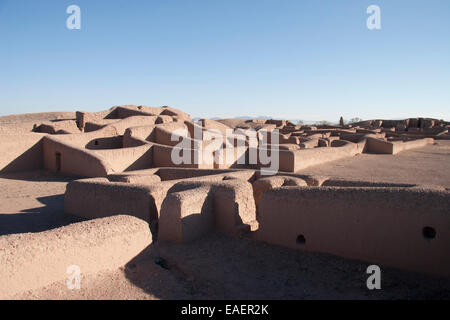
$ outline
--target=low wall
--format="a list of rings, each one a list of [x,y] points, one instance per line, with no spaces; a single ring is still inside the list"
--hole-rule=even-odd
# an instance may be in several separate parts
[[[131,185],[127,183],[119,182],[111,183],[105,178],[94,178],[92,179],[83,179],[70,182],[67,186],[64,201],[64,211],[69,214],[87,218],[99,218],[122,214],[134,216],[148,222],[158,219],[158,215],[153,198],[150,195],[150,189],[143,185]]]
[[[253,178],[254,172],[249,170],[233,172],[223,171],[219,174],[211,172],[206,176],[189,175],[182,169],[173,169],[163,168],[142,170],[126,173],[108,175],[108,178],[98,178],[82,179],[70,182],[66,187],[65,198],[65,212],[70,214],[87,218],[96,218],[125,213],[138,217],[147,221],[152,221],[159,218],[161,206],[167,194],[171,192],[183,190],[190,187],[181,186],[177,189],[173,186],[182,182],[189,184],[196,183],[218,183],[227,178],[237,178],[245,181]],[[172,178],[176,180],[157,181],[155,173],[163,179]],[[172,171],[180,171],[177,175]]]
[[[45,136],[45,134],[35,133],[25,133],[18,135],[14,135],[4,134],[0,135],[0,173],[5,173],[19,171],[23,171],[39,169],[43,168],[43,144],[42,140]]]
[[[68,266],[77,265],[80,269],[81,275],[99,272],[105,270],[114,270],[124,265],[136,256],[151,243],[151,236],[148,224],[136,218],[128,216],[117,216],[109,218],[99,219],[76,223],[60,228],[38,233],[17,234],[0,237],[0,277],[2,281],[0,288],[0,299],[10,299],[16,294],[45,286],[57,281],[63,281],[69,278],[67,271]],[[84,281],[81,277],[81,287]]]
[[[142,172],[142,174],[115,174],[108,177],[115,182],[111,182],[106,178],[83,179],[70,182],[67,186],[64,204],[66,213],[87,218],[98,218],[121,214],[126,214],[134,216],[146,221],[153,225],[157,220],[162,221],[162,239],[180,241],[197,237],[198,233],[193,231],[191,224],[199,223],[203,225],[203,217],[191,217],[184,221],[183,217],[198,214],[196,206],[201,205],[203,200],[197,199],[196,193],[201,194],[203,189],[207,190],[208,195],[213,196],[213,203],[209,207],[213,212],[214,218],[212,222],[207,224],[209,230],[215,228],[223,232],[233,235],[239,232],[242,225],[249,224],[257,219],[252,186],[248,181],[255,173],[251,171],[237,172],[225,172],[220,174],[176,180],[160,181],[159,176]],[[172,193],[182,193],[183,198],[188,197],[187,202],[177,205],[171,203],[177,200],[173,200]],[[185,229],[177,229],[182,220],[189,224]],[[179,232],[183,232],[194,233],[190,235],[180,236]],[[171,221],[177,217],[175,225],[166,221]],[[183,194],[190,190],[194,193]],[[187,205],[192,202],[196,205]],[[173,236],[174,231],[178,236]],[[177,211],[172,213],[175,207]]]
[[[157,168],[157,173],[163,181],[168,180],[182,179],[197,178],[208,179],[208,176],[217,175],[230,176],[238,178],[244,180],[248,181],[253,178],[255,174],[255,170],[244,170],[222,169],[197,169],[175,168]]]
[[[291,170],[284,170],[285,168],[281,166],[283,163],[281,160],[280,163],[280,170],[294,172],[306,168],[310,166],[321,164],[332,161],[350,157],[354,156],[362,151],[358,145],[354,143],[341,141],[345,144],[338,147],[334,147],[333,143],[339,140],[333,142],[331,148],[319,148],[299,150],[293,151],[294,157],[293,167],[289,168]]]
[[[364,147],[365,142],[353,143],[342,140],[332,141],[331,147],[323,147],[310,149],[290,150],[278,150],[279,158],[279,171],[284,172],[295,172],[310,166],[322,164],[327,162],[341,159],[353,156],[362,152]],[[268,168],[272,164],[265,165],[261,164],[259,150],[257,151],[258,157],[258,168]],[[251,147],[248,152],[256,152]]]
[[[117,174],[119,175],[108,176],[108,177],[110,181],[119,182],[123,182],[133,184],[148,184],[161,182],[161,178],[158,175],[154,174],[148,174],[138,175],[140,174],[127,175]]]
[[[367,140],[365,152],[376,154],[394,154],[398,152],[398,147],[395,147],[394,143],[391,142],[378,139],[369,137]]]
[[[425,146],[429,144],[433,144],[434,143],[434,139],[432,138],[426,138],[422,139],[414,140],[411,141],[403,142],[403,150],[408,150]]]
[[[340,135],[340,139],[356,143],[360,141],[362,139],[369,134],[375,138],[383,138],[387,135],[384,133],[370,133],[362,132],[360,133],[341,133]]]
[[[267,191],[258,204],[260,228],[255,235],[256,239],[270,243],[303,250],[328,253],[354,259],[358,259],[405,269],[445,276],[450,276],[450,193],[445,191],[410,188],[347,188],[325,187],[315,188],[293,187],[284,187]]]
[[[372,137],[367,137],[366,142],[365,152],[377,154],[396,154],[403,151],[416,148],[425,146],[434,142],[432,138],[419,139],[410,141],[386,141],[382,140]]]

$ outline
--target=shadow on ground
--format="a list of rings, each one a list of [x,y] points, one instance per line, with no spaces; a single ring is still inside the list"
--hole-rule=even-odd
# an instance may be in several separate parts
[[[380,266],[382,270],[381,290],[368,290],[366,284],[369,275],[365,272],[370,263],[349,260],[329,255],[304,252],[270,245],[254,241],[249,236],[238,239],[219,234],[213,234],[187,244],[156,243],[147,248],[125,266],[125,274],[128,280],[148,293],[162,299],[450,299],[450,281]]]
[[[50,196],[38,197],[37,200],[43,204],[43,206],[29,209],[22,209],[20,213],[10,214],[6,214],[0,213],[0,235],[34,232],[40,232],[55,228],[61,227],[72,223],[81,221],[84,219],[70,215],[64,214],[64,194]],[[7,199],[3,199],[3,201],[7,201]]]
[[[27,181],[34,182],[69,182],[77,179],[84,178],[79,176],[69,176],[65,174],[55,172],[51,172],[43,169],[35,170],[17,172],[7,173],[0,173],[0,179],[17,180]]]

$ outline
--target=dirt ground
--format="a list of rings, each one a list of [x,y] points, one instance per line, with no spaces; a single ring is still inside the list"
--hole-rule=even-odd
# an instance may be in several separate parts
[[[10,234],[30,232],[39,232],[54,228],[60,227],[80,220],[80,218],[66,215],[64,213],[64,196],[66,184],[73,179],[66,177],[43,171],[34,171],[30,172],[14,173],[0,175],[0,236]]]
[[[450,188],[450,140],[435,140],[435,144],[415,149],[404,151],[394,155],[372,154],[360,154],[353,157],[306,168],[297,173],[322,175],[350,180],[414,184],[436,185]]]
[[[187,244],[179,245],[164,243],[153,244],[122,268],[83,276],[80,290],[68,290],[64,281],[54,283],[46,287],[19,294],[16,299],[429,299],[450,299],[450,279],[442,279],[393,269],[381,266],[382,271],[381,290],[368,290],[366,286],[368,263],[345,259],[329,255],[309,253],[275,246],[253,241],[249,235],[238,239],[219,234],[211,234],[206,237]],[[41,171],[0,175],[0,235],[27,232],[37,232],[62,226],[80,220],[63,213],[63,195],[70,178]],[[436,157],[448,157],[449,149],[430,146],[433,153],[423,155],[430,171]],[[421,150],[415,150],[395,157],[404,163],[414,164],[407,172],[417,172],[422,170],[421,163],[411,162],[411,153],[421,154]],[[363,155],[360,159],[347,160],[354,169],[362,165],[358,161],[374,161],[371,157]],[[376,179],[384,179],[391,169],[374,168]],[[435,181],[440,184],[450,181],[445,178],[448,173],[442,172]],[[338,173],[352,172],[356,177],[366,179],[369,175],[357,176],[355,171],[344,167]],[[417,183],[417,175],[405,178],[404,182]],[[310,170],[331,170],[337,164],[330,164],[328,169],[324,166]],[[450,165],[441,159],[439,171]]]

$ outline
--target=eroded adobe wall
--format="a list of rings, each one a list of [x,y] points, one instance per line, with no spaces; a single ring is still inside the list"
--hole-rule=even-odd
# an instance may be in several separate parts
[[[75,120],[63,120],[59,121],[56,121],[52,122],[48,121],[43,123],[35,128],[34,131],[35,132],[47,133],[52,134],[65,134],[80,133],[80,131]]]
[[[13,134],[0,134],[0,173],[33,170],[43,168],[43,139],[46,134],[34,133],[24,133],[19,135]]]
[[[67,186],[64,201],[64,210],[66,213],[86,218],[97,218],[106,217],[114,215],[125,214],[137,217],[147,222],[150,222],[158,218],[158,213],[153,199],[150,194],[151,191],[148,186],[142,185],[136,185],[123,182],[117,182],[111,183],[107,178],[93,178],[91,179],[83,179],[70,182]]]
[[[19,114],[4,116],[0,116],[0,134],[27,134],[31,132],[43,122],[51,122],[55,123],[66,120],[71,120],[75,119],[75,112],[45,112],[43,113],[37,113]]]
[[[403,142],[403,145],[402,150],[408,150],[425,146],[429,144],[433,144],[434,143],[434,139],[432,138],[423,138],[425,139],[420,139],[416,140],[408,141]]]
[[[89,150],[66,144],[51,138],[45,137],[43,140],[43,159],[44,167],[52,171],[65,173],[66,174],[84,177],[100,177],[105,176],[109,173],[112,173],[112,169],[105,160],[91,150]]]
[[[44,163],[46,168],[51,170],[84,177],[99,177],[104,176],[110,173],[147,168],[153,166],[153,158],[152,145],[144,141],[127,136],[125,137],[117,135],[116,128],[108,126],[100,130],[93,132],[81,134],[73,134],[61,136],[50,136],[45,138],[44,145]]]
[[[119,172],[126,171],[143,169],[152,167],[153,163],[153,146],[149,144],[145,144],[140,146],[116,149],[108,150],[95,150],[94,153],[98,155],[102,158],[106,160],[109,166],[112,170],[112,172]]]
[[[0,289],[0,299],[11,299],[15,294],[45,286],[57,281],[65,281],[69,276],[67,267],[74,265],[79,267],[82,275],[107,270],[113,270],[123,266],[137,255],[151,243],[151,236],[148,224],[141,220],[130,216],[116,216],[108,218],[99,219],[76,223],[63,227],[39,233],[15,234],[0,237],[0,275],[2,282]]]
[[[325,187],[316,188],[294,187],[283,187],[265,192],[258,205],[259,213],[259,229],[255,235],[256,239],[270,243],[297,249],[328,253],[354,259],[359,259],[406,269],[446,276],[450,276],[450,195],[448,191],[411,188],[347,188]]]
[[[310,166],[321,164],[332,161],[354,156],[362,152],[362,147],[358,144],[345,141],[336,140],[331,143],[331,148],[318,148],[301,150],[291,151],[294,155],[294,159],[293,168],[290,170],[284,170],[294,172],[306,168]],[[336,142],[340,142],[339,146],[335,146]],[[289,161],[292,161],[289,156]]]
[[[117,134],[122,135],[123,135],[128,128],[136,126],[148,126],[155,125],[160,117],[154,116],[134,116],[127,118],[107,125],[113,127],[116,129]]]
[[[255,170],[244,170],[222,169],[195,169],[173,168],[157,168],[157,173],[161,178],[163,180],[190,179],[188,178],[203,178],[208,179],[208,176],[216,175],[220,175],[220,179],[226,176],[239,178],[239,179],[248,181],[253,178],[255,174]]]
[[[214,196],[214,204],[215,226],[218,230],[231,235],[237,235],[240,231],[241,226],[248,226],[248,229],[253,231],[257,227],[256,218],[256,208],[253,193],[252,185],[248,181],[232,178],[230,180],[226,180],[221,183],[216,183],[212,185],[212,189]]]
[[[366,147],[365,151],[369,153],[380,154],[394,154],[399,152],[399,147],[394,145],[394,143],[374,138],[370,137],[367,140]]]
[[[190,173],[186,169],[149,169],[110,175],[106,178],[100,178],[82,179],[70,182],[67,186],[65,196],[65,212],[74,215],[89,218],[96,218],[125,213],[138,217],[147,221],[158,219],[161,206],[166,196],[175,185],[181,182],[189,183],[214,182],[220,182],[224,179],[237,178],[247,181],[253,177],[254,172],[249,170],[233,172],[224,171],[215,175],[213,171],[207,171],[204,176],[199,176],[199,172],[195,171]],[[180,186],[177,190],[182,190],[184,186]]]
[[[326,147],[306,149],[289,150],[279,149],[278,152],[279,166],[278,170],[284,172],[294,172],[312,166],[321,164],[332,161],[354,156],[355,155],[363,152],[366,141],[364,140],[358,143],[354,143],[342,140],[333,140],[331,143],[331,147]],[[258,168],[266,168],[273,167],[273,161],[268,164],[263,164],[261,160],[260,153],[270,155],[270,148],[277,147],[272,145],[273,146],[268,146],[269,151],[261,147],[258,149],[250,148],[246,156],[248,160],[248,154],[252,153],[257,155],[258,159]]]
[[[150,122],[151,117],[157,117],[160,119],[155,123],[163,123],[169,121],[173,121],[169,118],[174,118],[182,120],[190,120],[190,116],[182,111],[168,107],[153,107],[129,105],[111,107],[110,109],[93,113],[80,111],[76,112],[76,121],[78,126],[81,130],[85,130],[88,123],[102,125],[106,124],[110,120],[117,120],[126,119],[132,117],[148,117]]]
[[[201,181],[183,182],[176,184],[171,192],[167,194],[161,206],[161,211],[159,221],[158,240],[172,241],[180,243],[190,241],[201,237],[210,232],[218,231],[237,236],[243,229],[249,231],[257,226],[256,217],[256,210],[253,195],[252,185],[246,181],[232,178],[219,182]]]
[[[214,223],[213,195],[210,186],[204,186],[178,192],[169,193],[164,200],[161,207],[161,215],[159,220],[158,239],[180,243],[191,241],[206,234],[213,229]]]
[[[148,222],[152,225],[159,219],[160,223],[160,236],[162,240],[184,241],[195,238],[209,231],[216,229],[226,233],[234,235],[238,233],[242,225],[251,224],[257,219],[252,186],[247,180],[253,178],[254,172],[250,171],[226,172],[214,175],[188,178],[183,179],[184,173],[180,174],[181,179],[161,181],[155,169],[137,171],[130,174],[116,174],[103,178],[83,179],[75,181],[69,183],[65,194],[65,212],[71,214],[87,218],[96,218],[122,214],[132,215]],[[202,202],[209,201],[205,206],[205,211],[196,211],[198,206],[204,207]],[[203,188],[208,198],[198,198],[196,194],[202,194]],[[170,196],[174,193],[180,194],[176,196]]]

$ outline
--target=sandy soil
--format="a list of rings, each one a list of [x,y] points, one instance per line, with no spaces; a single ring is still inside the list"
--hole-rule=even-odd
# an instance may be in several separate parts
[[[386,155],[362,154],[349,158],[307,168],[300,171],[297,173],[323,175],[333,177],[354,180],[398,183],[440,185],[450,189],[450,140],[435,140],[436,144],[401,152],[395,155]]]

